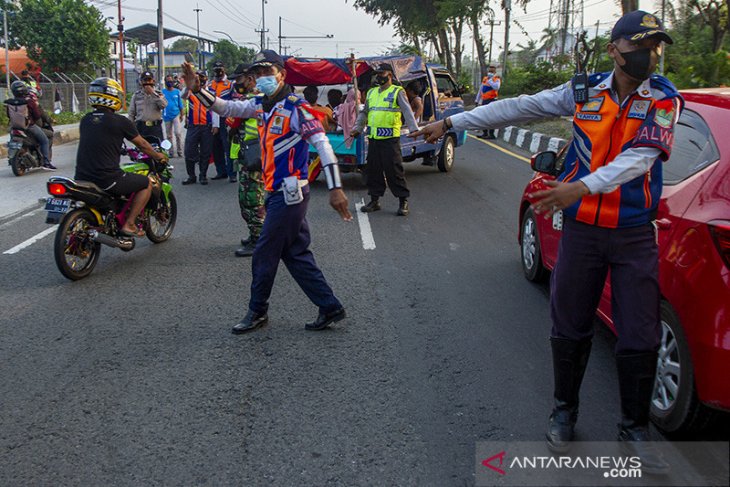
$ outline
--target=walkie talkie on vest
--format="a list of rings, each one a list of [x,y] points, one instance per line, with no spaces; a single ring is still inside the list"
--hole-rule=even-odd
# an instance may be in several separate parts
[[[580,103],[584,103],[588,101],[588,94],[589,90],[588,83],[588,75],[584,69],[584,64],[581,60],[579,49],[579,45],[585,42],[585,32],[582,32],[578,37],[574,50],[576,66],[574,75],[571,82],[574,96],[574,100],[576,104]]]

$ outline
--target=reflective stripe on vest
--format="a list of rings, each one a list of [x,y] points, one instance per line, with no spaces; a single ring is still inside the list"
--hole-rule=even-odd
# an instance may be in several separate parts
[[[382,92],[377,87],[370,89],[367,95],[368,109],[368,125],[370,129],[369,137],[373,139],[380,139],[400,137],[401,128],[402,124],[400,107],[398,103],[398,95],[404,88],[394,85]]]
[[[586,103],[577,105],[573,125],[574,140],[566,159],[563,181],[575,181],[610,163],[622,152],[630,148],[640,128],[654,108],[656,100],[652,98],[643,98],[636,94],[626,101],[623,110],[611,97],[607,89],[590,97]],[[611,192],[584,196],[579,202],[565,210],[566,214],[581,222],[606,228],[635,226],[650,222],[652,214],[657,205],[662,185],[661,162],[655,162],[649,172],[626,183]]]
[[[250,141],[259,139],[258,123],[256,118],[250,118],[245,120],[244,125],[244,136],[243,140],[247,142]]]

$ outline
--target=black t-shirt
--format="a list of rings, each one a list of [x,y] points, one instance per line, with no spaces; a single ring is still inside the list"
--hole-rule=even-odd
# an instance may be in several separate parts
[[[80,138],[78,149],[75,179],[90,181],[102,186],[110,184],[123,173],[120,167],[121,148],[124,139],[131,140],[139,135],[134,123],[126,117],[114,113],[99,111],[94,111],[84,116],[79,124]]]

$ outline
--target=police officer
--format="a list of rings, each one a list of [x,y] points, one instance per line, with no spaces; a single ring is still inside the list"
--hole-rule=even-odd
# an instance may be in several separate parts
[[[220,123],[220,130],[214,128],[213,149],[213,156],[217,174],[210,179],[216,180],[228,178],[232,184],[237,181],[229,154],[229,148],[228,134],[223,123]],[[225,65],[220,61],[216,61],[213,66],[213,78],[210,82],[208,89],[218,97],[225,99],[230,99],[231,95],[232,85],[225,72]],[[215,113],[212,116],[217,117]]]
[[[264,188],[261,163],[261,149],[259,144],[258,123],[255,117],[245,119],[239,118],[233,119],[229,135],[231,146],[230,156],[234,163],[234,168],[238,171],[239,185],[238,197],[241,214],[248,227],[249,233],[247,238],[241,240],[242,247],[235,251],[235,255],[239,257],[247,257],[252,255],[263,226],[265,214],[264,197],[266,192]],[[243,100],[254,97],[256,86],[255,76],[250,71],[251,64],[241,64],[235,69],[232,99]]]
[[[140,89],[136,91],[132,97],[129,107],[128,114],[130,119],[135,122],[135,125],[141,136],[152,136],[156,137],[161,141],[164,139],[162,127],[163,117],[163,110],[167,105],[167,101],[162,92],[155,89],[155,82],[153,74],[149,71],[144,71],[140,77]]]
[[[364,110],[359,113],[355,126],[350,135],[355,137],[362,133],[367,122],[369,130],[369,139],[366,170],[368,190],[371,200],[360,209],[364,212],[372,212],[380,210],[379,198],[385,194],[387,179],[387,185],[400,202],[397,215],[404,216],[409,213],[408,200],[410,194],[405,178],[401,151],[400,136],[403,116],[411,132],[417,130],[418,126],[404,90],[401,86],[393,84],[393,69],[388,63],[382,63],[376,70],[375,82],[377,86],[370,89],[367,94]]]
[[[625,450],[641,458],[643,470],[649,473],[666,473],[669,467],[649,442],[649,410],[653,391],[661,329],[659,318],[658,255],[653,223],[662,189],[662,163],[669,158],[673,139],[673,129],[684,102],[670,81],[653,73],[665,43],[673,43],[656,16],[642,11],[634,11],[621,17],[613,27],[607,51],[614,64],[613,72],[591,75],[586,103],[577,103],[571,83],[533,95],[499,101],[427,126],[413,136],[425,134],[428,140],[434,141],[452,126],[458,130],[499,127],[535,118],[574,115],[574,139],[565,161],[565,168],[558,181],[546,183],[550,188],[533,193],[535,211],[548,214],[563,209],[564,225],[556,265],[551,277],[551,314],[553,325],[551,336],[555,385],[554,404],[546,436],[549,449],[560,452],[569,450],[578,414],[579,391],[591,348],[593,322],[606,277],[610,269],[614,324],[617,334],[615,351],[621,400],[621,419],[618,438]]]
[[[476,97],[475,103],[480,106],[486,105],[497,100],[501,86],[501,78],[496,73],[496,66],[489,64],[487,76],[484,77],[482,81],[481,87]],[[480,137],[480,138],[489,139],[495,139],[494,129],[485,129]]]
[[[196,97],[191,95],[187,84],[181,97],[189,101],[189,107],[186,122],[185,152],[184,153],[188,178],[182,182],[183,186],[197,183],[195,171],[197,165],[199,168],[199,181],[201,185],[208,185],[207,172],[213,144],[214,130],[218,127],[219,117],[213,118],[211,113]],[[207,81],[206,71],[198,71],[195,75],[199,82],[204,86]]]
[[[223,117],[257,118],[261,149],[264,185],[267,191],[266,204],[266,218],[252,258],[253,274],[248,314],[232,330],[235,335],[259,328],[268,322],[268,302],[279,263],[282,259],[294,279],[319,310],[317,320],[304,326],[308,330],[321,330],[345,317],[345,309],[335,296],[309,250],[310,236],[306,213],[309,197],[307,175],[310,143],[319,151],[329,191],[330,204],[346,222],[351,220],[347,198],[342,190],[336,158],[321,124],[309,106],[284,83],[286,75],[283,58],[273,51],[265,50],[256,55],[252,70],[257,79],[256,86],[262,94],[246,101],[221,100],[207,90],[201,88],[194,75],[192,64],[183,64],[185,80],[202,103]]]

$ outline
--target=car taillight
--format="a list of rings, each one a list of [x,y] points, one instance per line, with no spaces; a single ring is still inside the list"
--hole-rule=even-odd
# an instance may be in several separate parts
[[[715,244],[726,266],[730,269],[730,222],[717,223],[709,222],[709,229]]]
[[[48,183],[48,187],[47,187],[49,194],[56,196],[65,195],[67,191],[66,187],[62,184],[58,183]]]

